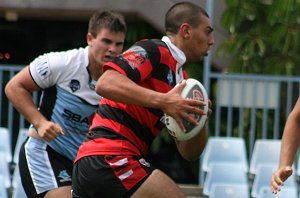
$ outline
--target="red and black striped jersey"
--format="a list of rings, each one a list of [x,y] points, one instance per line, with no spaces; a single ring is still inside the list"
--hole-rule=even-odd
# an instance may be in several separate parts
[[[87,136],[85,141],[80,148],[76,160],[89,155],[147,155],[149,147],[156,136],[158,136],[164,125],[162,121],[164,114],[160,109],[149,108],[135,105],[130,105],[117,102],[104,98],[100,102],[97,112],[92,120],[90,131]],[[186,72],[181,70],[182,64],[178,64],[178,57],[174,51],[174,47],[183,54],[179,49],[175,47],[171,42],[167,43],[156,38],[151,40],[143,40],[136,43],[113,61],[106,63],[103,67],[104,72],[108,68],[112,68],[125,75],[140,86],[163,93],[170,91],[177,83],[178,75],[181,75],[181,79],[187,78]],[[169,46],[173,45],[173,50]]]

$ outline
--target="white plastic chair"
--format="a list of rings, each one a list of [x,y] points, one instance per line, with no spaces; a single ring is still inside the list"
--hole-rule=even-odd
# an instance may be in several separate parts
[[[14,171],[13,177],[12,184],[13,189],[12,198],[25,198],[27,197],[22,185],[18,167],[16,167]]]
[[[207,196],[210,196],[212,192],[212,186],[215,184],[231,184],[248,185],[248,178],[243,166],[235,163],[219,163],[215,164],[211,164],[211,170],[207,173],[207,177],[205,179],[203,189],[203,194]]]
[[[244,184],[213,184],[212,187],[211,197],[210,195],[209,198],[249,198],[250,196],[249,190],[249,186]]]
[[[8,194],[7,189],[5,186],[5,179],[2,174],[1,176],[0,174],[0,198],[8,198]]]
[[[207,145],[204,151],[202,164],[201,168],[203,172],[208,172],[211,168],[211,164],[222,163],[226,162],[227,163],[236,163],[240,164],[243,168],[245,172],[248,172],[248,163],[247,159],[245,142],[243,138],[233,137],[210,137],[208,141]]]
[[[250,161],[250,166],[249,173],[253,175],[257,174],[257,171],[259,164],[268,164],[278,166],[280,154],[281,144],[281,140],[259,139],[255,141],[255,142],[252,155]]]
[[[0,127],[0,152],[4,152],[6,155],[6,160],[9,164],[12,160],[12,153],[11,148],[12,144],[11,143],[10,134],[8,129],[3,127]]]
[[[2,176],[3,177],[4,185],[7,189],[8,188],[11,186],[11,177],[10,173],[9,164],[6,160],[6,153],[0,151],[0,176]]]
[[[277,166],[277,165],[264,164],[260,164],[258,167],[256,175],[255,175],[253,183],[251,192],[251,196],[255,198],[259,197],[259,193],[261,193],[261,189],[266,189],[267,187],[270,191],[270,184],[272,176],[272,173],[276,170]],[[282,190],[286,188],[292,188],[297,189],[296,179],[294,175],[292,175],[284,182],[284,186],[281,187]]]
[[[257,198],[298,198],[297,195],[297,189],[295,188],[290,188],[288,187],[282,188],[280,192],[279,192],[275,195],[271,193],[270,187],[264,187],[260,189],[259,194]]]
[[[300,175],[300,151],[296,162],[296,174],[299,178]]]
[[[19,153],[21,146],[26,139],[28,135],[28,128],[21,128],[19,131],[17,139],[15,148],[14,149],[13,162],[14,164],[18,164],[19,157]]]

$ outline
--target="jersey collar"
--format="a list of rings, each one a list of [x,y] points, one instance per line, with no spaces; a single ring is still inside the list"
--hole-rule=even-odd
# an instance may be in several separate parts
[[[86,46],[84,50],[84,59],[86,66],[87,67],[89,63],[89,56],[88,58],[89,51],[89,49],[90,51],[89,46]]]
[[[183,67],[182,66],[185,62],[186,61],[186,57],[184,53],[177,47],[175,46],[167,36],[163,36],[161,40],[166,43],[171,52],[172,55],[179,64],[179,67]]]

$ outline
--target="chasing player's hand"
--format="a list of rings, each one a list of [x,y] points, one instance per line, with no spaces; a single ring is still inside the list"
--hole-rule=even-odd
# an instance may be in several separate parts
[[[57,125],[59,124],[52,122],[48,121],[41,124],[39,128],[37,128],[37,131],[40,137],[46,141],[49,141],[47,142],[54,140],[57,136],[62,135],[64,135],[64,132],[60,125]]]

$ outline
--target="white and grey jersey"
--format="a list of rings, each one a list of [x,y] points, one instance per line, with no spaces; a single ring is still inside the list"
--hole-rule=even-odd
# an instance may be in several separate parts
[[[30,73],[33,79],[39,87],[43,89],[40,101],[39,108],[40,111],[47,119],[59,124],[63,128],[65,135],[59,136],[52,141],[48,142],[49,146],[59,153],[74,161],[77,151],[85,136],[89,128],[89,118],[95,111],[101,98],[94,90],[95,86],[94,81],[91,80],[89,73],[87,69],[88,63],[88,47],[61,52],[52,52],[40,56],[30,63]]]

